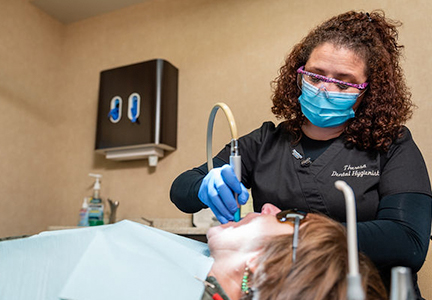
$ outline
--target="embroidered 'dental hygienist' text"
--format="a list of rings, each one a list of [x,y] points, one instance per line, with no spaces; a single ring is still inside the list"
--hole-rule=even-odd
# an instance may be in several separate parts
[[[380,174],[379,170],[372,170],[368,169],[366,164],[362,164],[364,165],[355,166],[347,165],[344,166],[342,171],[336,171],[334,170],[331,175],[333,177],[355,177],[374,176],[379,176]]]

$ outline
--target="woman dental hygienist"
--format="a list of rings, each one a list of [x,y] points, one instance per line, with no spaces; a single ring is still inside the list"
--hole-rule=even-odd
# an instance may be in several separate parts
[[[345,222],[345,208],[343,196],[333,185],[336,180],[344,180],[353,188],[357,203],[359,247],[377,266],[388,289],[391,267],[404,266],[411,268],[418,299],[422,299],[416,284],[416,273],[424,262],[429,244],[431,217],[431,190],[427,170],[421,154],[404,124],[411,116],[412,109],[411,94],[406,86],[399,62],[402,47],[397,42],[399,22],[387,19],[382,11],[367,13],[350,11],[332,18],[312,30],[289,54],[274,83],[272,113],[285,120],[277,126],[271,122],[266,122],[258,129],[239,139],[239,150],[242,160],[242,183],[238,182],[231,167],[227,165],[230,153],[229,143],[214,159],[214,169],[207,174],[206,164],[183,173],[174,182],[171,189],[171,200],[184,212],[193,213],[209,206],[222,223],[232,220],[237,206],[231,191],[239,194],[238,201],[244,204],[249,196],[246,188],[251,188],[255,211],[259,211],[264,203],[269,202],[282,209],[297,208],[307,211],[319,211],[341,222]]]

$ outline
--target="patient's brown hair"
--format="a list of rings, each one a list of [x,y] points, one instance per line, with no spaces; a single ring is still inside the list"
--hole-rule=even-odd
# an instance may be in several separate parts
[[[273,237],[267,241],[257,262],[257,268],[251,280],[256,294],[260,300],[288,300],[292,299],[339,300],[346,299],[347,289],[348,259],[346,232],[346,228],[339,223],[321,215],[309,214],[304,225],[300,226],[296,262],[292,265],[292,235],[284,235]],[[372,300],[379,299],[387,299],[386,291],[379,275],[375,268],[366,256],[360,254],[359,261],[363,287],[366,295],[366,299]]]

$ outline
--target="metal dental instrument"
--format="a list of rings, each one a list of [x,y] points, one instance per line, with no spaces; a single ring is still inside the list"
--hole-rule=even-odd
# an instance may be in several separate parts
[[[231,142],[231,147],[230,164],[233,168],[236,175],[236,176],[240,182],[241,180],[241,156],[239,155],[238,148],[238,140],[234,138]],[[234,221],[236,222],[240,221],[241,217],[241,208],[238,202],[238,195],[236,194],[234,195],[236,200],[238,209],[234,215]]]
[[[229,123],[232,138],[231,143],[231,147],[230,164],[233,168],[237,178],[241,182],[241,158],[239,154],[238,147],[238,134],[236,125],[233,114],[228,106],[224,103],[216,103],[211,111],[208,122],[207,131],[207,141],[206,145],[207,157],[207,161],[208,171],[213,170],[212,149],[212,141],[214,120],[217,112],[220,107],[225,114],[225,115]],[[238,209],[234,215],[234,221],[237,222],[240,220],[241,213],[240,208],[238,201],[238,195],[234,194],[237,204]]]
[[[361,276],[359,272],[358,254],[358,250],[356,220],[356,210],[354,194],[352,188],[344,181],[339,180],[335,182],[335,187],[339,190],[343,192],[345,200],[346,209],[347,231],[348,258],[349,262],[349,272],[347,276],[348,285],[347,290],[347,300],[365,300],[365,295],[364,291],[362,287]]]
[[[415,300],[416,298],[414,292],[413,284],[412,279],[411,272],[410,268],[404,267],[398,266],[400,267],[393,267],[391,273],[391,281],[390,300]]]

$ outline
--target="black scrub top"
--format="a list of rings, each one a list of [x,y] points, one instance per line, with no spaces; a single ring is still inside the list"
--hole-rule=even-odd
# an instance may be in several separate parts
[[[262,206],[266,203],[271,203],[281,209],[296,208],[308,211],[316,211],[321,212],[336,220],[344,222],[346,218],[344,194],[333,186],[336,180],[342,180],[352,187],[355,195],[358,221],[365,221],[375,219],[380,199],[389,195],[401,193],[419,193],[431,195],[429,179],[426,167],[421,154],[414,142],[408,129],[405,126],[403,137],[395,142],[387,153],[369,152],[345,147],[343,135],[333,141],[329,147],[314,161],[310,162],[304,153],[301,143],[293,147],[291,135],[284,128],[283,122],[276,127],[272,122],[265,122],[262,127],[239,139],[239,148],[242,164],[242,182],[247,188],[251,188],[255,211],[260,211]],[[230,148],[229,144],[216,156],[223,161],[229,163]]]
[[[265,203],[272,203],[281,209],[296,208],[313,212],[319,211],[341,222],[345,221],[345,202],[343,193],[334,187],[334,181],[343,180],[352,187],[355,195],[357,210],[359,250],[365,253],[378,268],[388,290],[390,286],[391,268],[395,266],[408,266],[413,272],[413,283],[416,291],[417,299],[422,299],[416,283],[416,273],[421,267],[426,256],[429,244],[432,205],[430,184],[427,170],[423,158],[408,129],[404,126],[402,137],[394,142],[387,153],[368,152],[344,146],[344,135],[317,147],[325,150],[317,155],[311,147],[316,141],[305,143],[305,139],[293,147],[291,135],[284,129],[284,122],[276,126],[271,122],[266,122],[258,129],[239,139],[239,148],[242,164],[242,182],[247,188],[251,188],[255,212],[260,210]],[[205,164],[180,174],[172,184],[170,194],[172,202],[184,212],[192,213],[206,207],[198,198],[198,193],[201,183],[207,172],[207,165]],[[213,160],[214,167],[219,167],[229,162],[230,148],[229,143]],[[301,144],[308,146],[306,155]],[[312,159],[308,161],[308,155],[314,155]]]

